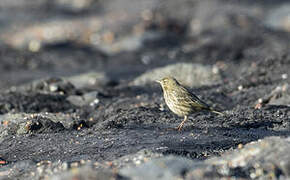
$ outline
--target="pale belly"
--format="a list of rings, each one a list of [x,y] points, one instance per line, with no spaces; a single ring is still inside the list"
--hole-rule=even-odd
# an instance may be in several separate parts
[[[167,105],[171,111],[175,113],[177,115],[182,117],[190,114],[193,113],[193,109],[189,106],[183,106],[178,102],[173,103],[170,101],[168,101],[167,99],[165,100]]]

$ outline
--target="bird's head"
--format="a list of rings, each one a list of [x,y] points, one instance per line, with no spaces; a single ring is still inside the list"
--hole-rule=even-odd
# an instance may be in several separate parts
[[[160,85],[162,86],[162,88],[167,89],[175,87],[180,84],[178,82],[175,78],[171,77],[165,77],[160,80],[155,81],[161,84]]]

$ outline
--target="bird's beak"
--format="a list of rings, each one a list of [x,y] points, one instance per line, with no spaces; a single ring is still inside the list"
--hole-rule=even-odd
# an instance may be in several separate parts
[[[162,82],[159,80],[155,80],[155,82],[160,83]]]

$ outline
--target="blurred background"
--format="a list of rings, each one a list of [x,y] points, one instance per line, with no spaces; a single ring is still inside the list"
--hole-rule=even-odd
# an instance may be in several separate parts
[[[225,72],[225,76],[238,76],[243,69],[232,68],[238,65],[250,66],[257,60],[285,55],[289,49],[290,15],[290,2],[285,0],[246,0],[242,1],[234,0],[109,0],[0,0],[0,88],[6,88],[11,86],[25,83],[32,80],[52,76],[66,76],[93,71],[101,71],[106,73],[117,82],[121,80],[129,80],[142,73],[152,68],[178,62],[189,62],[216,65]]]

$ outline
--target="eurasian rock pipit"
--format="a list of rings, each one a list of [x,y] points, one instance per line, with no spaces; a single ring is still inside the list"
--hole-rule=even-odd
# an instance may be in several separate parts
[[[155,81],[159,83],[163,89],[163,93],[165,101],[170,110],[179,116],[184,117],[184,119],[181,123],[177,128],[180,132],[189,115],[195,112],[201,111],[205,110],[222,115],[224,114],[215,110],[207,104],[198,98],[197,96],[190,92],[184,87],[175,79],[171,77],[164,77],[163,79]]]

